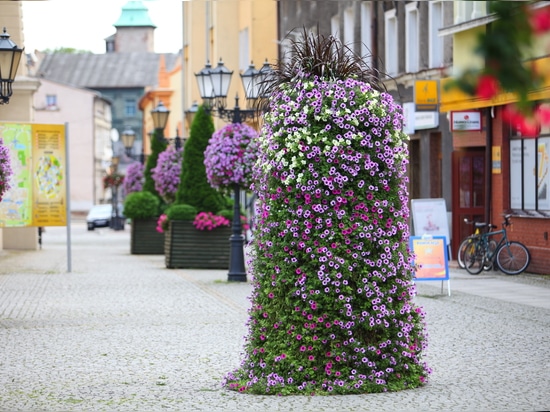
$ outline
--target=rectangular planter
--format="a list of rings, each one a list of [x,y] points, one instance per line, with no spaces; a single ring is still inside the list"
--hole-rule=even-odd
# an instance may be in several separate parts
[[[165,262],[167,268],[188,268],[211,269],[229,269],[231,227],[220,227],[216,228],[211,231],[205,230],[197,230],[191,221],[170,221],[168,230],[165,233]]]
[[[131,254],[147,254],[160,255],[164,254],[164,233],[161,233],[156,230],[158,218],[151,218],[149,219],[133,219],[131,223]]]

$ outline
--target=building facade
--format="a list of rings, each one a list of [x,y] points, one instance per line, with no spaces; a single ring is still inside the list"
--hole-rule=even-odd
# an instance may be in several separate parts
[[[550,164],[550,129],[542,128],[535,137],[522,136],[515,126],[504,121],[503,111],[517,100],[511,93],[501,93],[491,99],[483,99],[467,95],[456,89],[443,89],[440,111],[447,114],[451,121],[453,153],[452,161],[453,181],[453,231],[457,239],[471,233],[472,228],[463,222],[464,218],[483,220],[500,226],[503,214],[512,214],[512,226],[508,228],[509,239],[523,242],[531,253],[531,263],[526,271],[543,274],[550,274],[550,196],[548,189],[550,182],[548,171]],[[488,14],[488,2],[456,2],[454,24],[440,29],[443,35],[453,39],[455,65],[452,75],[458,76],[467,68],[484,68],[484,61],[472,53],[472,47],[479,32],[489,30],[494,17]],[[540,73],[550,73],[550,62],[547,56],[548,36],[540,36],[536,45],[527,57]],[[530,94],[530,100],[542,102],[550,98],[550,82],[547,78],[542,86]],[[533,8],[549,7],[545,2],[534,2]]]

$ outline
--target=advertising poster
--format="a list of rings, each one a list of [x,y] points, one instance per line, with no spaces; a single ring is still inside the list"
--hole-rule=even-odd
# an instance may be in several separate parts
[[[440,236],[428,237],[418,237],[414,236],[410,238],[411,248],[415,256],[414,264],[415,266],[415,272],[414,276],[415,280],[449,280],[449,276],[447,250],[445,237]]]
[[[436,198],[434,199],[412,199],[411,204],[414,230],[414,234],[417,236],[429,235],[434,236],[444,236],[450,243],[450,236],[445,199],[441,198]]]
[[[13,174],[10,181],[11,187],[0,203],[0,227],[55,226],[67,226],[66,201],[65,125],[18,124],[14,123],[0,123],[0,135],[9,151]]]

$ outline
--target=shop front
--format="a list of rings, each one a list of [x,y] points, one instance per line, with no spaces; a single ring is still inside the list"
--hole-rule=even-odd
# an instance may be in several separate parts
[[[482,99],[470,96],[456,89],[445,90],[446,78],[441,83],[441,100],[440,111],[448,114],[453,144],[452,163],[452,251],[455,257],[460,240],[473,232],[472,226],[465,223],[464,219],[490,222],[500,227],[505,213],[512,213],[512,226],[508,228],[509,238],[526,244],[531,254],[531,264],[526,271],[541,274],[550,274],[550,134],[550,128],[542,129],[534,136],[522,136],[516,127],[503,120],[503,112],[507,106],[515,102],[515,96],[509,93],[502,93],[491,99]],[[550,100],[550,82],[531,94],[529,99],[536,101]],[[536,65],[546,72],[550,71],[550,58],[536,60]]]

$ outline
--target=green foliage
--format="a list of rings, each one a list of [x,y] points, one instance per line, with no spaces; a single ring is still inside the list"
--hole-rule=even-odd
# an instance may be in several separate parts
[[[226,203],[225,199],[221,193],[211,187],[207,180],[204,162],[204,155],[208,142],[215,130],[211,116],[206,112],[205,108],[201,105],[196,114],[191,127],[190,136],[185,145],[180,179],[180,183],[176,197],[176,204],[188,204],[193,206],[200,212],[214,212],[226,208]]]
[[[165,212],[169,220],[193,220],[198,213],[197,209],[193,206],[186,204],[174,204],[167,208]]]
[[[155,188],[155,183],[152,177],[152,169],[156,167],[158,159],[159,154],[163,152],[167,147],[167,143],[165,139],[161,130],[155,130],[151,138],[151,153],[147,159],[146,166],[144,171],[144,175],[145,181],[144,180],[143,190],[151,193],[158,197],[159,201],[162,201],[162,198],[158,192]]]
[[[220,216],[222,216],[230,220],[234,219],[233,218],[233,214],[234,214],[233,210],[229,209],[225,209],[218,211],[216,214]]]
[[[134,192],[127,195],[124,204],[124,212],[125,216],[131,219],[144,219],[159,216],[160,202],[159,198],[150,192],[146,191],[142,191],[140,192]]]

